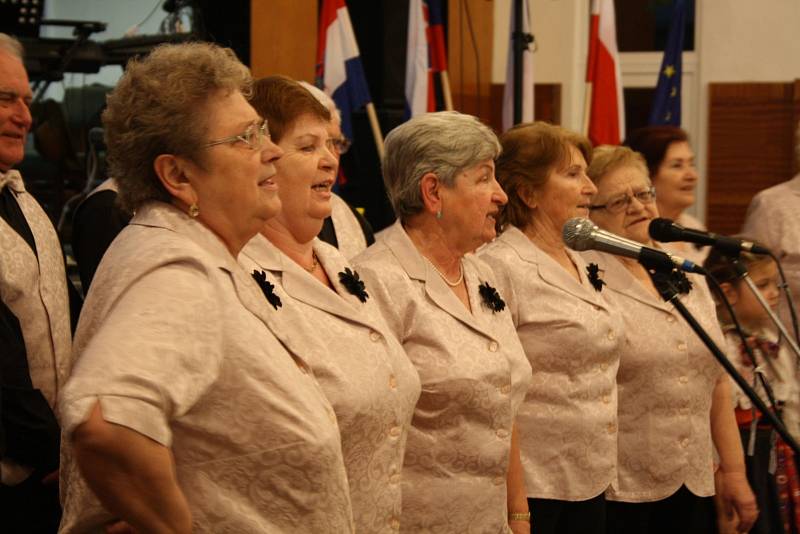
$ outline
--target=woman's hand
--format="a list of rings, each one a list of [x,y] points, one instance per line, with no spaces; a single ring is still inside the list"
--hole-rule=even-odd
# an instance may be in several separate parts
[[[508,524],[513,534],[531,534],[531,525],[529,521],[519,520],[509,520]]]
[[[744,471],[737,471],[727,472],[721,469],[722,483],[722,491],[721,496],[723,507],[724,517],[729,521],[733,521],[737,515],[739,520],[736,528],[736,532],[748,532],[752,527],[758,516],[758,511],[755,498],[749,485]]]

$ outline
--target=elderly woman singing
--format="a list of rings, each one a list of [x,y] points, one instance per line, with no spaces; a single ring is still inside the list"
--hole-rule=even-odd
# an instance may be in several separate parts
[[[295,339],[294,325],[303,318],[272,306],[264,297],[270,285],[263,274],[257,281],[235,261],[242,247],[281,209],[274,175],[281,150],[268,140],[267,125],[245,99],[250,83],[249,73],[228,49],[199,43],[158,47],[144,60],[131,62],[111,96],[103,116],[112,172],[119,184],[121,200],[136,216],[114,241],[99,266],[83,310],[75,340],[75,365],[60,401],[67,460],[62,466],[64,513],[61,532],[93,532],[119,520],[141,532],[353,532],[352,515],[338,428],[328,400],[314,379],[304,353],[311,341]]]
[[[369,292],[419,372],[422,390],[409,433],[403,476],[403,510],[399,529],[406,532],[495,532],[529,532],[528,514],[515,427],[516,413],[529,384],[531,372],[491,269],[470,253],[495,236],[496,215],[507,200],[494,175],[494,159],[501,149],[494,134],[474,117],[451,111],[418,116],[393,130],[386,138],[386,155],[383,165],[384,181],[398,220],[377,242],[354,260]]]
[[[306,320],[296,325],[296,333],[304,338],[318,338],[327,350],[308,355],[313,371],[336,413],[342,437],[342,449],[349,482],[356,531],[366,533],[394,532],[399,524],[401,509],[401,472],[408,430],[420,389],[419,377],[400,344],[383,320],[369,290],[338,250],[316,238],[325,219],[331,212],[331,187],[335,178],[338,137],[331,137],[330,113],[311,93],[291,79],[277,76],[256,81],[251,102],[258,112],[269,121],[274,140],[285,154],[276,163],[277,173],[274,177],[282,204],[281,210],[242,251],[239,262],[250,269],[265,270],[279,283],[276,292],[283,301],[298,307]]]
[[[755,501],[746,479],[743,454],[733,410],[729,381],[711,354],[671,304],[664,302],[657,292],[651,273],[634,260],[588,251],[584,257],[602,268],[603,294],[620,309],[627,338],[619,351],[620,363],[617,379],[619,391],[619,481],[608,493],[608,533],[704,533],[713,531],[713,516],[709,496],[714,493],[713,443],[719,455],[719,468],[724,488],[722,498],[729,513],[736,508],[739,532],[748,532],[756,517]],[[655,246],[648,234],[649,223],[659,215],[655,193],[644,159],[627,147],[602,146],[595,149],[588,173],[598,189],[591,210],[591,219],[602,229],[651,247]],[[674,284],[682,290],[681,300],[720,346],[724,346],[724,338],[716,320],[714,305],[704,281],[696,275],[684,276],[676,272],[672,274]]]
[[[611,308],[598,289],[592,269],[578,254],[568,250],[562,239],[562,228],[568,219],[588,215],[591,196],[597,191],[585,172],[592,151],[587,138],[556,126],[539,122],[516,126],[502,136],[503,153],[497,161],[497,176],[510,199],[499,220],[503,233],[482,251],[482,257],[494,268],[527,356],[534,371],[533,382],[518,416],[523,468],[536,533],[603,533],[606,489],[616,482],[616,393],[615,378],[623,329],[616,310]]]

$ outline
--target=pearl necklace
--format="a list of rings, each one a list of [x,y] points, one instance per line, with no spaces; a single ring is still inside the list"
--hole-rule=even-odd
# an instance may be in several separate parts
[[[461,284],[463,280],[464,276],[464,272],[463,265],[461,261],[459,261],[459,275],[458,279],[454,282],[450,282],[443,272],[441,272],[431,260],[424,256],[427,261],[446,283],[449,287],[455,287]]]

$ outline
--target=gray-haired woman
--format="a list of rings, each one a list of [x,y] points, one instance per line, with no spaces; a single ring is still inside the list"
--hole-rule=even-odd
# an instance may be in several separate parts
[[[305,342],[288,335],[299,318],[267,303],[271,285],[264,277],[255,280],[236,263],[238,252],[281,208],[273,175],[281,150],[268,140],[266,124],[244,98],[251,84],[249,72],[229,50],[203,43],[159,47],[143,60],[131,62],[109,100],[103,117],[112,171],[120,186],[120,199],[136,214],[111,245],[100,264],[83,309],[74,344],[76,361],[60,400],[66,459],[62,465],[63,532],[97,532],[110,522],[122,520],[140,532],[353,532],[352,515],[337,426],[330,406],[304,359]]]
[[[528,532],[530,527],[515,426],[516,413],[530,382],[531,371],[490,268],[470,253],[495,236],[496,215],[508,199],[494,177],[494,160],[501,148],[494,134],[474,117],[454,112],[439,112],[416,117],[393,130],[387,137],[383,179],[398,220],[375,245],[354,260],[373,298],[419,372],[423,388],[409,431],[403,475],[403,508],[399,529],[409,532]]]

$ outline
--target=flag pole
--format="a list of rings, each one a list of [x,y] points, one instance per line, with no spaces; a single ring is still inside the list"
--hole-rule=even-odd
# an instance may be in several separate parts
[[[445,110],[449,111],[453,111],[453,106],[452,95],[450,86],[449,75],[447,70],[440,71],[440,75],[442,86],[442,92],[445,106]]]
[[[586,82],[585,87],[585,94],[583,114],[583,120],[582,131],[583,135],[588,137],[589,128],[591,116],[591,104],[593,88],[591,82]]]
[[[366,106],[367,113],[372,132],[379,158],[382,161],[384,157],[384,142],[374,105],[371,101]]]

